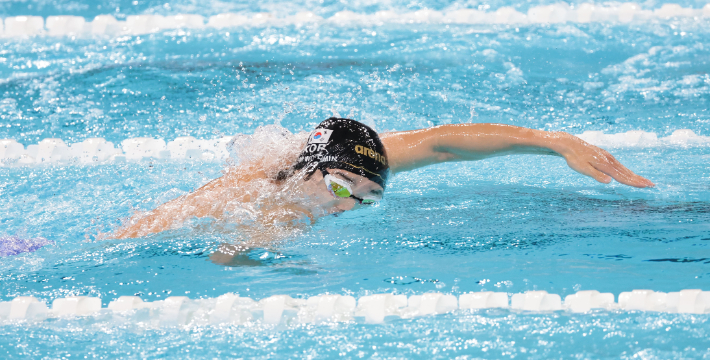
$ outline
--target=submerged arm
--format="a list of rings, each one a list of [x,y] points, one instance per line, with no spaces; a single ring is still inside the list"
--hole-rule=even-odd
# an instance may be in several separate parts
[[[602,183],[609,183],[612,178],[624,184],[637,187],[655,186],[652,182],[634,173],[625,167],[606,151],[583,141],[579,138],[564,132],[550,132],[500,124],[458,124],[439,126],[425,129],[381,134],[381,138],[385,146],[392,172],[408,171],[421,167],[442,162],[479,160],[491,157],[513,154],[536,154],[555,155],[564,157],[570,167],[580,173],[591,177]]]
[[[203,217],[211,215],[212,211],[210,204],[214,203],[213,194],[216,188],[220,188],[224,178],[218,178],[192,193],[179,197],[161,205],[155,209],[146,213],[140,213],[135,215],[125,224],[113,234],[107,237],[116,239],[135,238],[167,230],[174,226],[178,226],[188,219],[194,217]]]
[[[244,176],[236,172],[230,172],[225,175],[213,180],[192,193],[179,197],[161,205],[151,211],[134,215],[131,219],[113,234],[107,237],[117,239],[142,237],[154,233],[161,232],[180,225],[185,221],[194,217],[207,217],[220,218],[224,212],[227,202],[241,196],[236,185],[242,183],[262,174],[253,172],[250,176]]]

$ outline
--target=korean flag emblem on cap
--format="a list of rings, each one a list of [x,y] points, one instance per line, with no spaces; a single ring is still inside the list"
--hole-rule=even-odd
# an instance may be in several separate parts
[[[331,135],[333,131],[334,130],[326,129],[316,129],[311,135],[309,139],[308,144],[327,144]]]

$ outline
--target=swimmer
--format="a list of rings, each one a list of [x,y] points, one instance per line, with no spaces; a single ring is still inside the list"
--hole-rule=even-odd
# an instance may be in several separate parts
[[[191,193],[168,202],[147,213],[136,215],[109,237],[119,239],[140,237],[179,227],[187,220],[195,218],[227,219],[258,202],[259,214],[254,220],[262,225],[256,230],[252,227],[243,228],[251,239],[251,246],[267,246],[273,234],[260,238],[264,229],[278,224],[296,226],[305,219],[312,224],[317,218],[374,204],[381,200],[385,192],[388,179],[394,174],[442,162],[473,161],[498,156],[517,154],[553,155],[563,157],[571,168],[602,183],[609,183],[614,179],[623,184],[640,188],[655,186],[652,182],[626,168],[608,152],[565,132],[551,132],[499,124],[462,124],[437,126],[425,129],[378,134],[369,127],[354,120],[339,118],[329,118],[319,124],[309,137],[301,152],[288,168],[281,169],[275,176],[269,176],[263,167],[256,164],[243,164]]]

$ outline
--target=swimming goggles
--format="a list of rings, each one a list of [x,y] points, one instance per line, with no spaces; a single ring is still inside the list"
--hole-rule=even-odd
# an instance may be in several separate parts
[[[322,170],[324,176],[324,180],[326,184],[331,193],[336,196],[342,198],[352,198],[358,201],[359,204],[368,205],[373,204],[377,202],[382,199],[375,197],[368,197],[360,198],[353,195],[353,192],[351,187],[351,183],[343,179],[340,179],[331,175],[326,171]]]

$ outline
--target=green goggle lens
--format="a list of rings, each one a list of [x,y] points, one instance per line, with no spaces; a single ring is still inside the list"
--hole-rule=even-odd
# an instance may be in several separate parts
[[[349,190],[343,186],[337,183],[331,181],[330,183],[330,187],[334,194],[339,197],[343,198],[347,198],[351,196],[351,194]]]

